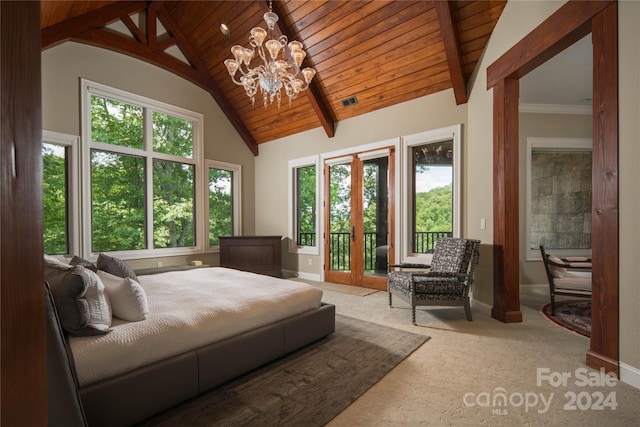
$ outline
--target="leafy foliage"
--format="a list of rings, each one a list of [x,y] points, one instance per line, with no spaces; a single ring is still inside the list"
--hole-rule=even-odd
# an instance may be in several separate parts
[[[57,147],[51,144],[43,144],[42,154],[43,166],[43,176],[47,177],[43,181],[43,204],[44,208],[43,227],[44,252],[48,254],[68,254],[69,250],[67,238],[68,234],[67,205],[68,198],[66,180],[66,149],[56,150]],[[60,155],[56,151],[61,151]]]
[[[415,232],[448,232],[452,231],[453,217],[453,200],[452,185],[435,188],[427,192],[416,193],[415,210]]]
[[[96,150],[92,150],[91,168],[92,172],[92,248],[93,252],[123,250],[146,249],[146,163],[144,158],[133,155]],[[195,190],[194,165],[153,159],[153,207],[153,244],[155,248],[180,247],[195,245],[194,222]],[[92,140],[132,148],[144,149],[144,132],[143,107],[96,96],[91,97]],[[192,122],[164,114],[152,112],[153,145],[156,152],[186,157],[192,156]]]
[[[316,230],[316,165],[297,168],[297,203],[298,245],[314,246],[316,242],[315,236]]]
[[[233,200],[232,196],[233,192],[232,183],[233,174],[231,171],[214,168],[209,168],[209,235],[210,245],[218,245],[220,242],[220,236],[228,236],[233,235]]]
[[[92,150],[91,162],[92,214],[92,251],[99,252],[142,249],[146,248],[145,237],[145,170],[143,158],[100,151]]]

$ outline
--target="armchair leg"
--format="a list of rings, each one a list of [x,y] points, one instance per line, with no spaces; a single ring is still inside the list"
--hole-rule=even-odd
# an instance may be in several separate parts
[[[389,290],[388,294],[389,302],[389,307],[392,308],[392,294]]]
[[[551,315],[554,316],[555,316],[555,299],[553,295],[551,297]]]
[[[464,306],[466,317],[468,321],[472,321],[472,317],[470,305],[470,301],[467,299]]]
[[[413,325],[417,325],[416,322],[416,310],[415,306],[412,306],[412,323]]]

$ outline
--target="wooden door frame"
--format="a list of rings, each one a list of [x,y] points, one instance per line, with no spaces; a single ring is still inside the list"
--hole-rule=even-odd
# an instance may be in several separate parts
[[[518,109],[519,79],[578,40],[591,33],[593,46],[593,154],[592,245],[593,270],[592,285],[592,329],[589,349],[586,355],[586,364],[596,369],[602,368],[619,376],[619,281],[618,154],[618,36],[617,3],[613,1],[570,1],[557,11],[487,68],[487,89],[493,88],[494,216],[494,304],[491,316],[506,323],[522,321],[519,297],[519,269],[518,150],[519,142]]]
[[[396,191],[395,187],[396,177],[396,146],[383,146],[376,148],[350,152],[347,156],[353,156],[350,163],[352,180],[351,187],[351,192],[361,190],[362,178],[362,167],[355,168],[356,163],[362,165],[363,161],[358,159],[358,155],[373,151],[389,149],[387,174],[388,178],[388,245],[387,262],[392,265],[395,261],[395,225]],[[324,262],[323,271],[324,279],[328,280],[330,270],[329,266],[330,258],[330,226],[329,222],[330,198],[330,176],[329,172],[331,157],[327,157],[323,161],[322,167],[323,171],[324,202],[323,211],[323,244]],[[366,287],[386,291],[386,278],[383,282],[369,275],[361,275],[357,283],[353,283],[354,272],[363,272],[364,268],[362,264],[363,259],[358,259],[358,263],[352,265],[351,273],[333,272],[339,274],[331,279],[337,283]],[[363,253],[364,247],[364,239],[358,239],[354,241],[350,239],[350,253]],[[352,228],[354,218],[361,218],[363,214],[362,200],[357,200],[355,209],[352,213]],[[355,231],[363,236],[362,229]]]

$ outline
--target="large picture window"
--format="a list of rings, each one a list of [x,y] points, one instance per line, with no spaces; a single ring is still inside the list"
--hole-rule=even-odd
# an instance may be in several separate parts
[[[138,257],[189,253],[203,248],[202,233],[198,234],[197,219],[203,217],[204,210],[198,200],[201,186],[203,171],[201,156],[202,150],[202,116],[196,113],[98,84],[83,80],[83,142],[86,148],[82,164],[85,170],[84,202],[87,207],[85,218],[85,251],[94,254],[101,252],[119,252],[124,258],[128,255]]]

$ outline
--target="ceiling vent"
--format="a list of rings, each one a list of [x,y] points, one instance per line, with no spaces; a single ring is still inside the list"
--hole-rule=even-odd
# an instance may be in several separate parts
[[[356,96],[351,96],[347,98],[346,98],[341,101],[344,108],[357,104],[358,102]]]

